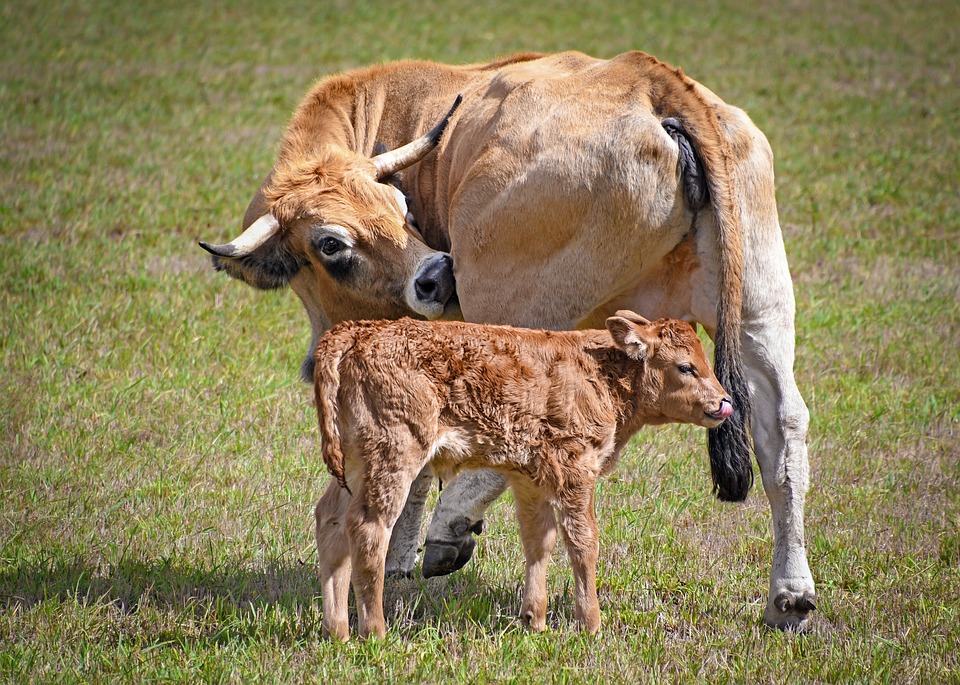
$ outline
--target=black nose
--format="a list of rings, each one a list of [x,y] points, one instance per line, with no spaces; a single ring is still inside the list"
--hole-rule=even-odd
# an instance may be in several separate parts
[[[427,263],[415,281],[415,290],[417,298],[422,302],[446,304],[455,291],[455,281],[453,273],[451,256],[442,253]]]

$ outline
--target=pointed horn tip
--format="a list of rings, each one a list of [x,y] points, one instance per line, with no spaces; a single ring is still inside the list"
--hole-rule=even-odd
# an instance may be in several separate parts
[[[462,101],[462,95],[458,95],[453,106],[439,123],[421,137],[403,146],[391,151],[379,154],[372,158],[377,170],[377,178],[381,180],[420,161],[438,145],[450,119]]]
[[[450,122],[450,118],[460,107],[460,103],[463,102],[463,93],[458,93],[457,98],[453,101],[453,105],[450,110],[440,123],[430,132],[432,136],[435,130],[436,132],[436,138],[439,138],[447,127]]]
[[[458,94],[451,108],[440,122],[429,132],[428,136],[435,145],[438,142],[448,124],[450,119],[459,107],[463,100],[462,94]]]
[[[215,256],[226,257],[230,257],[235,251],[234,246],[229,244],[223,245],[212,245],[203,241],[198,241],[198,245],[203,249]]]

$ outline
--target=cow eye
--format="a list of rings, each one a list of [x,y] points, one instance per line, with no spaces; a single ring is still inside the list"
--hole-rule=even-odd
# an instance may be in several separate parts
[[[325,256],[332,256],[343,250],[346,246],[343,242],[335,238],[328,236],[324,236],[319,243],[319,249]]]
[[[678,369],[681,374],[688,375],[695,375],[695,369],[692,365],[684,363],[679,365]]]

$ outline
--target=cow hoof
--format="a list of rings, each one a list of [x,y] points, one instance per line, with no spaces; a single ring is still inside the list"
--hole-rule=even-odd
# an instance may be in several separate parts
[[[476,543],[472,535],[468,534],[451,542],[425,541],[424,554],[422,565],[422,575],[426,578],[450,574],[460,569],[469,561],[472,556]]]
[[[772,605],[768,605],[764,613],[764,622],[767,626],[785,631],[803,634],[809,631],[809,614],[816,609],[816,596],[811,592],[796,593],[783,591],[774,600]]]
[[[384,576],[385,576],[385,579],[408,579],[413,577],[413,572],[399,568],[386,569]]]

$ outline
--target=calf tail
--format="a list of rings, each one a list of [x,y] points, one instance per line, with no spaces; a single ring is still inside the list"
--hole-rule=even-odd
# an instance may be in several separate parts
[[[340,385],[340,362],[355,342],[352,336],[345,330],[325,336],[318,344],[314,374],[315,400],[322,442],[322,457],[328,470],[340,486],[350,492],[345,476],[345,460],[342,450],[339,423],[339,405],[338,396]]]
[[[722,501],[743,501],[753,484],[751,449],[748,431],[750,408],[749,387],[745,375],[741,349],[744,253],[744,236],[734,163],[735,152],[727,138],[713,102],[679,69],[673,70],[648,55],[651,69],[667,69],[680,81],[667,108],[676,116],[662,121],[667,132],[679,144],[685,194],[694,211],[709,198],[716,221],[719,258],[719,289],[715,343],[715,374],[733,401],[734,415],[708,433],[708,447],[715,493]]]

